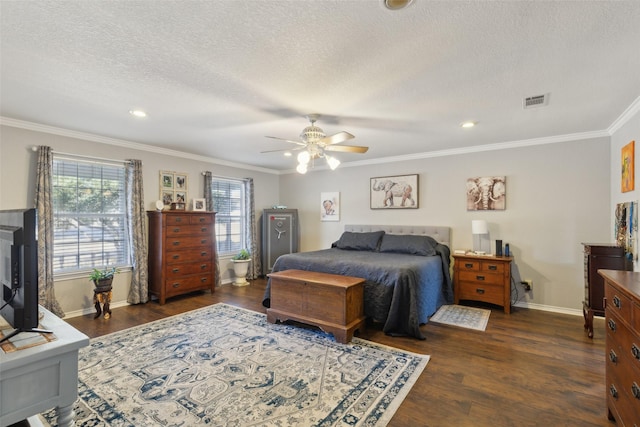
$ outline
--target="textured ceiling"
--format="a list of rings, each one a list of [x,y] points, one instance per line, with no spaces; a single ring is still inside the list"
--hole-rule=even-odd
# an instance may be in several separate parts
[[[349,143],[371,147],[367,154],[337,153],[343,163],[516,141],[606,130],[640,96],[640,1],[481,1],[465,2],[416,0],[405,10],[390,11],[378,0],[344,1],[0,1],[1,76],[0,116],[272,169],[291,170],[296,160],[264,151],[296,147],[264,136],[298,139],[309,112],[322,114],[317,124],[329,135],[344,130],[357,136]],[[550,93],[547,107],[524,110],[523,97]],[[149,117],[138,120],[127,113],[136,107],[146,111]],[[474,129],[462,129],[459,124],[467,119],[479,122]]]

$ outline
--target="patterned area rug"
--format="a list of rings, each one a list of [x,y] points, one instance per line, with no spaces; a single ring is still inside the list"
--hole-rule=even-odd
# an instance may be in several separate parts
[[[465,328],[483,331],[485,331],[491,311],[490,310],[456,305],[443,305],[430,319],[431,322],[445,324]]]
[[[410,353],[356,338],[349,344],[336,343],[331,335],[315,330],[266,322],[266,315],[223,304],[211,306],[91,340],[90,346],[79,351],[79,399],[76,403],[76,426],[239,426],[383,426],[387,424],[427,364],[429,356]],[[51,411],[41,417],[45,426],[56,426],[55,413]]]

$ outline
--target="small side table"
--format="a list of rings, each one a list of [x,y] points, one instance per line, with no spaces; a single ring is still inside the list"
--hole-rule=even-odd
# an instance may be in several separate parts
[[[93,301],[95,306],[96,312],[94,319],[99,317],[100,315],[104,313],[104,318],[108,320],[111,316],[110,304],[112,297],[112,288],[110,287],[107,289],[94,288],[94,296]],[[102,303],[103,308],[100,307]]]
[[[460,300],[472,300],[485,302],[503,306],[505,313],[509,314],[511,305],[511,265],[512,257],[504,256],[466,255],[453,255],[454,259],[454,300],[457,305]]]

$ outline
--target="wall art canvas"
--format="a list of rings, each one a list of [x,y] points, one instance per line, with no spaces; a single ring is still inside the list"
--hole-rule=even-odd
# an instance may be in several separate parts
[[[165,206],[168,206],[175,202],[180,203],[185,203],[187,199],[187,195],[188,177],[186,173],[182,173],[170,171],[160,171],[160,198]]]
[[[616,205],[615,216],[615,236],[617,245],[623,247],[625,251],[625,256],[632,261],[637,261],[637,241],[638,225],[637,221],[638,215],[637,211],[638,207],[638,202],[625,202]]]
[[[502,176],[490,176],[488,177],[476,177],[467,179],[466,185],[467,211],[488,210],[506,210],[506,177]]]
[[[321,206],[320,204],[321,217],[321,221],[339,221],[340,205],[340,192],[322,192],[320,198]]]
[[[634,190],[634,141],[632,141],[624,146],[621,151],[621,189],[622,193]]]
[[[370,178],[370,209],[417,209],[419,205],[418,202],[418,174],[411,175],[391,176],[385,176]]]

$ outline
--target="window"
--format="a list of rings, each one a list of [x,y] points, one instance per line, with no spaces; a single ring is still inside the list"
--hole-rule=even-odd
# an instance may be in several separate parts
[[[246,240],[245,229],[246,207],[244,201],[244,184],[242,180],[238,180],[214,177],[212,181],[212,195],[214,207],[216,214],[216,230],[217,250],[219,256],[230,255],[234,255],[242,249]]]
[[[53,183],[52,187],[54,232],[53,263],[54,272],[60,273],[128,264],[128,248],[125,229],[125,211],[124,166],[120,164],[62,158],[54,155],[53,168]]]

